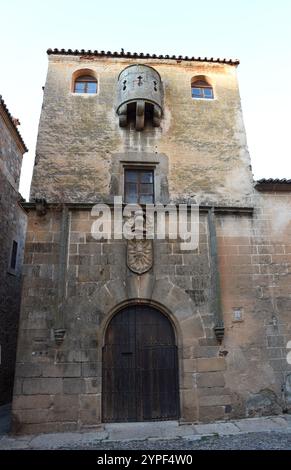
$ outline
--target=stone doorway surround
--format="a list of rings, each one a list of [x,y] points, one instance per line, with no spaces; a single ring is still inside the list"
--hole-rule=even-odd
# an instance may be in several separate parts
[[[191,298],[181,289],[166,279],[157,279],[151,274],[147,273],[141,276],[129,275],[125,282],[118,280],[108,282],[101,287],[100,291],[94,294],[99,301],[98,306],[100,311],[102,308],[103,317],[98,330],[98,337],[97,341],[101,348],[104,344],[105,332],[110,321],[116,313],[118,311],[126,306],[136,304],[147,305],[157,309],[166,314],[172,322],[177,335],[176,340],[178,348],[179,375],[180,415],[180,422],[192,422],[198,420],[198,409],[197,390],[189,380],[189,375],[196,374],[195,365],[196,361],[188,358],[184,353],[189,347],[194,348],[199,346],[199,339],[205,338],[203,323],[200,315]],[[95,299],[91,299],[91,306]],[[100,408],[101,406],[101,396],[100,398]]]

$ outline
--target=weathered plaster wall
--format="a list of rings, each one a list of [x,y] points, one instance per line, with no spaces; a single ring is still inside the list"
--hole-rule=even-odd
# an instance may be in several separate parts
[[[37,194],[45,195],[49,201],[63,199],[74,201],[94,201],[108,198],[110,191],[110,176],[116,153],[139,152],[167,154],[169,161],[169,176],[170,198],[175,200],[195,197],[198,201],[211,202],[245,203],[252,194],[252,178],[243,122],[235,67],[230,65],[189,62],[179,63],[173,60],[139,61],[154,67],[161,74],[164,90],[164,115],[160,128],[149,127],[138,133],[132,127],[126,130],[119,127],[116,107],[118,74],[129,65],[137,62],[133,59],[123,59],[50,56],[38,137],[36,164],[31,191],[32,198]],[[91,69],[98,78],[98,95],[80,95],[72,93],[72,76],[75,71],[82,68]],[[191,78],[196,75],[205,75],[214,87],[215,100],[193,100],[191,96]]]

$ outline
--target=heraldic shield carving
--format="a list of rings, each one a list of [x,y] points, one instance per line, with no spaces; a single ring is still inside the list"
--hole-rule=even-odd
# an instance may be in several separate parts
[[[132,240],[128,240],[127,247],[127,264],[130,270],[138,274],[142,274],[148,271],[152,267],[153,263],[153,247],[152,240],[142,239],[134,239]]]

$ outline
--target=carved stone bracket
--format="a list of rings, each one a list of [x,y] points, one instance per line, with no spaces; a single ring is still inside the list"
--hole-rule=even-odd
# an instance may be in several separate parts
[[[36,213],[38,216],[42,216],[46,215],[47,211],[47,204],[45,198],[35,198],[36,212]]]
[[[224,337],[224,334],[225,330],[223,322],[221,323],[216,325],[214,328],[215,335],[218,342],[221,343]]]
[[[62,344],[65,336],[66,331],[65,329],[61,329],[55,328],[54,331],[54,336],[55,342],[59,347]]]

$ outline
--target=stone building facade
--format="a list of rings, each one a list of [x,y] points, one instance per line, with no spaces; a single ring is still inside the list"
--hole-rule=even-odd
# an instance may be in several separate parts
[[[20,306],[21,290],[21,272],[25,238],[26,224],[26,214],[20,204],[21,196],[18,191],[21,167],[23,155],[27,150],[25,145],[17,128],[18,123],[10,114],[4,101],[0,95],[0,224],[0,343],[1,349],[0,372],[0,405],[8,403],[12,400],[14,374],[16,355],[17,336]]]
[[[290,409],[291,366],[287,363],[287,343],[291,338],[291,322],[288,318],[291,300],[290,181],[253,181],[241,109],[237,78],[238,61],[91,51],[48,50],[49,64],[40,122],[30,203],[25,204],[28,220],[24,263],[25,267],[13,408],[14,431],[27,432],[95,428],[108,421],[130,421],[178,419],[182,422],[201,422],[276,413]],[[199,205],[199,244],[196,249],[184,250],[175,236],[154,240],[97,239],[92,230],[97,219],[96,203],[106,204],[107,219],[113,213],[114,196],[122,196],[124,202],[154,203],[191,206]]]

